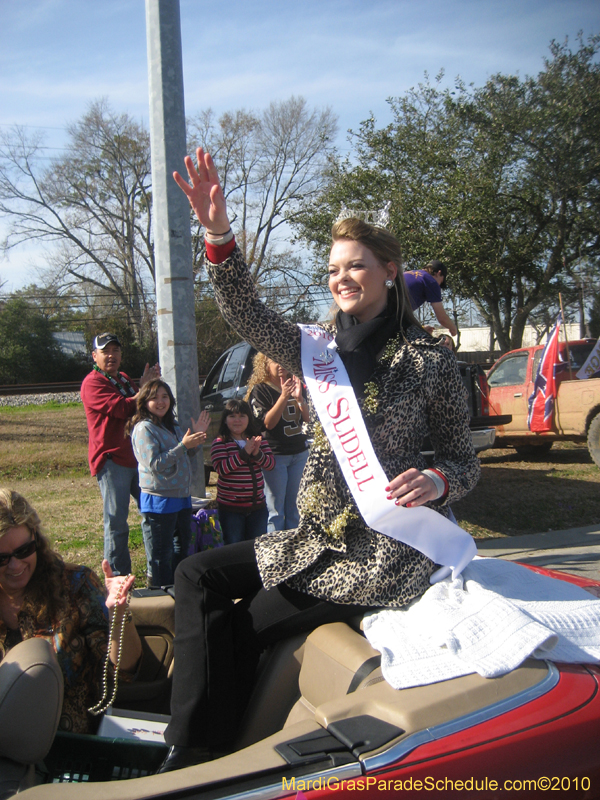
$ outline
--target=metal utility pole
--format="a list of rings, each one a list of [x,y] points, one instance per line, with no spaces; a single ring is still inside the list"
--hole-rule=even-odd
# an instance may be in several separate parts
[[[156,290],[159,358],[164,379],[171,386],[177,401],[177,417],[183,432],[190,426],[190,418],[199,415],[199,392],[189,203],[172,178],[174,169],[185,175],[183,158],[186,153],[186,137],[179,0],[146,0],[146,23],[149,79],[154,239],[156,262]],[[201,455],[192,460],[193,481],[192,494],[205,497],[203,460]]]

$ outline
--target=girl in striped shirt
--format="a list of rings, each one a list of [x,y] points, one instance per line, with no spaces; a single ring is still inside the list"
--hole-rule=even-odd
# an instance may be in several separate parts
[[[228,400],[225,405],[217,437],[211,446],[211,461],[218,476],[217,495],[220,522],[226,544],[252,539],[266,532],[268,513],[265,500],[262,470],[273,470],[275,461],[268,443],[262,439],[248,403],[242,400]]]

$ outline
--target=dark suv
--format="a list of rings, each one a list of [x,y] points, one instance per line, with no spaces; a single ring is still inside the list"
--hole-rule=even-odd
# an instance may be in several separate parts
[[[207,485],[211,470],[210,445],[216,436],[222,410],[227,400],[245,397],[248,382],[252,372],[252,359],[256,351],[250,344],[243,342],[228,349],[213,366],[200,391],[200,406],[211,412],[211,424],[207,433],[207,444],[204,448],[205,475]],[[468,394],[468,404],[471,417],[471,427],[475,448],[478,452],[493,446],[495,438],[495,430],[494,425],[507,424],[510,420],[505,417],[489,417],[489,391],[485,374],[479,365],[458,361],[459,369]],[[427,440],[423,444],[423,451],[428,454],[432,453],[431,446]]]

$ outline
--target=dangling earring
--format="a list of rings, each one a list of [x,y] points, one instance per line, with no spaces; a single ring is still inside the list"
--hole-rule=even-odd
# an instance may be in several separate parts
[[[394,285],[394,281],[390,280],[392,279],[388,279],[385,281],[385,285],[387,289],[391,289]]]

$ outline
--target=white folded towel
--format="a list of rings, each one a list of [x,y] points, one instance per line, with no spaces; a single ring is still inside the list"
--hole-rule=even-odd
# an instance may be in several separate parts
[[[516,668],[528,657],[573,663],[598,663],[600,659],[600,601],[578,586],[537,573],[515,563],[492,558],[475,558],[457,579],[448,578],[433,586],[420,598],[405,608],[375,612],[363,618],[365,635],[373,647],[382,653],[382,671],[386,680],[396,689],[423,685],[475,672],[485,677],[496,677]]]

